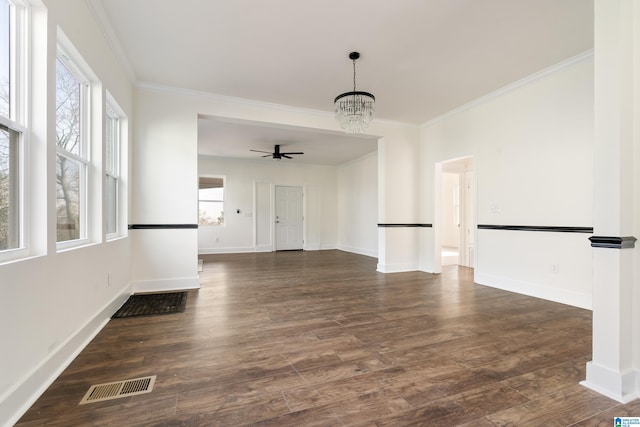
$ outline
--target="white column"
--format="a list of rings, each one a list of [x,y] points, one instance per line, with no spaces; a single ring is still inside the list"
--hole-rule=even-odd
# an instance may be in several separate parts
[[[378,141],[378,260],[377,271],[386,273],[418,270],[420,229],[425,225],[418,223],[418,189],[419,185],[418,160],[418,134],[417,129],[409,134],[391,138],[386,137]]]
[[[634,260],[637,256],[634,233],[638,233],[638,221],[633,218],[640,216],[635,195],[640,188],[634,181],[640,167],[633,150],[640,150],[638,120],[638,99],[640,45],[637,32],[640,27],[640,4],[634,0],[595,0],[595,105],[594,178],[594,235],[591,239],[593,248],[593,350],[592,361],[588,363],[586,380],[582,384],[618,401],[627,402],[638,397],[638,381],[634,340],[640,330],[634,323],[634,300],[638,291],[638,278],[634,273]]]

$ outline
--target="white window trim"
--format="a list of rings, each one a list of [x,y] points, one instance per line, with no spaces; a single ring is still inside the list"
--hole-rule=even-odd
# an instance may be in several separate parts
[[[29,245],[30,240],[29,229],[29,207],[28,202],[30,194],[28,185],[29,167],[28,169],[27,147],[29,143],[28,114],[29,108],[28,87],[30,80],[29,64],[28,60],[30,53],[30,11],[27,3],[21,0],[7,0],[11,5],[10,21],[12,25],[12,45],[10,49],[10,81],[16,82],[10,86],[10,117],[0,116],[0,123],[20,134],[19,151],[19,175],[18,179],[19,191],[19,230],[19,247],[0,251],[0,264],[26,258],[31,255]]]
[[[56,154],[67,158],[82,165],[80,172],[80,195],[79,199],[80,231],[78,239],[69,240],[56,242],[56,250],[60,251],[85,246],[91,243],[89,236],[90,228],[94,226],[91,222],[88,205],[90,197],[89,192],[90,188],[89,177],[91,173],[91,148],[92,144],[91,137],[92,133],[91,126],[92,115],[91,108],[92,104],[91,97],[91,80],[88,76],[92,73],[83,70],[79,64],[85,64],[79,54],[72,55],[67,52],[72,51],[72,46],[66,37],[59,30],[58,35],[58,49],[56,60],[60,60],[68,70],[78,81],[80,85],[80,99],[82,115],[80,119],[81,144],[78,155],[63,149],[56,144]]]
[[[106,233],[106,240],[111,241],[119,238],[125,235],[126,229],[124,225],[125,217],[123,213],[125,206],[122,171],[123,157],[122,152],[125,139],[125,132],[126,116],[123,111],[111,95],[107,91],[107,101],[105,113],[105,119],[112,118],[117,120],[117,128],[115,131],[115,157],[116,159],[115,170],[111,170],[106,164],[106,138],[105,141],[105,154],[104,177],[112,177],[116,179],[116,231],[112,233]],[[105,214],[107,205],[105,196],[102,201],[105,205]],[[105,216],[105,232],[106,230],[106,214]],[[106,187],[104,193],[106,196]]]

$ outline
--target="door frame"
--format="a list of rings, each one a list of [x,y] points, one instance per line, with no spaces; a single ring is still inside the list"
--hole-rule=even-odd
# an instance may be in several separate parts
[[[470,200],[472,204],[472,218],[468,218],[465,200],[461,200],[460,207],[460,226],[461,230],[460,234],[459,255],[458,265],[462,264],[461,260],[468,258],[466,233],[462,232],[468,227],[472,230],[474,245],[474,253],[471,268],[474,268],[474,276],[477,263],[477,174],[476,164],[474,156],[468,155],[449,159],[435,163],[434,192],[434,210],[434,273],[442,273],[442,206],[443,202],[442,179],[443,172],[451,172],[450,168],[455,168],[460,175],[461,190],[466,183],[465,172],[471,172],[472,182],[472,186],[468,191],[472,192],[469,198],[463,197],[467,190],[460,191],[460,198]],[[468,224],[469,219],[472,223]],[[469,264],[468,259],[466,264]]]

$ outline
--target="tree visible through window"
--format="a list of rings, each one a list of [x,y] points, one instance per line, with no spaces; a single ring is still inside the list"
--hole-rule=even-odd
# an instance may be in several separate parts
[[[57,153],[56,179],[57,187],[56,205],[57,227],[57,242],[81,239],[85,237],[85,220],[84,205],[86,201],[86,176],[88,159],[86,133],[87,112],[85,110],[86,85],[67,67],[68,59],[62,60],[58,57],[56,71],[56,131]]]
[[[220,225],[224,224],[224,178],[219,178],[199,177],[199,225]]]
[[[19,57],[25,53],[16,51],[19,20],[14,18],[19,14],[14,5],[6,0],[0,0],[0,251],[21,248],[21,237],[21,205],[22,191],[21,186],[22,166],[21,149],[23,130],[20,124],[21,119],[18,112],[22,105],[18,83],[18,78],[21,74]]]
[[[5,126],[0,125],[0,251],[10,249],[14,249],[20,247],[20,215],[19,204],[20,199],[19,182],[19,134]]]

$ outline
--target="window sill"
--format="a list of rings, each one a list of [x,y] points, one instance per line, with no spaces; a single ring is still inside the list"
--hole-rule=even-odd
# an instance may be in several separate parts
[[[82,239],[78,240],[60,242],[56,243],[56,252],[59,253],[67,252],[75,249],[79,249],[88,247],[98,245],[98,243],[89,241],[88,239]]]
[[[31,260],[43,257],[46,254],[35,254],[29,253],[28,249],[18,249],[16,250],[11,250],[4,253],[0,254],[0,267],[6,265],[14,264]]]

